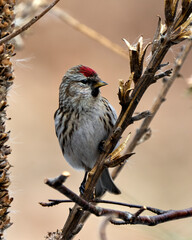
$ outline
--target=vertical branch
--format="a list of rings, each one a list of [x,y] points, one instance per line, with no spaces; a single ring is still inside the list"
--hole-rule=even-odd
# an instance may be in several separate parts
[[[150,110],[150,116],[146,117],[143,121],[141,125],[137,130],[135,135],[125,151],[125,153],[129,153],[133,152],[139,142],[145,134],[150,125],[151,122],[155,116],[164,101],[169,90],[175,80],[179,75],[180,70],[184,62],[192,47],[192,40],[188,40],[187,44],[181,48],[181,50],[175,61],[172,76],[165,81],[157,97]],[[126,164],[124,163],[114,169],[112,173],[112,178],[115,179],[124,166]]]
[[[12,64],[10,59],[13,55],[14,49],[13,45],[10,43],[0,44],[0,239],[4,239],[3,236],[4,230],[8,228],[11,224],[8,210],[13,199],[14,198],[10,198],[8,188],[10,184],[9,173],[10,164],[9,163],[7,157],[11,152],[10,147],[6,144],[9,137],[9,132],[7,132],[5,125],[7,118],[6,112],[7,102],[7,94],[9,89],[12,84],[14,79],[13,74]],[[15,5],[15,0],[9,0],[5,1],[0,1],[0,39],[12,33],[13,29],[13,25],[14,15],[13,9]]]

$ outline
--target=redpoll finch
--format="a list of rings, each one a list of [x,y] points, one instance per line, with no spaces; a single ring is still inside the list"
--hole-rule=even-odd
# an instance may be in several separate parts
[[[117,118],[115,110],[106,99],[101,96],[99,88],[108,84],[100,79],[95,71],[88,67],[82,65],[78,65],[68,70],[62,80],[59,90],[59,107],[54,116],[55,122],[56,135],[57,135],[62,152],[65,158],[72,167],[79,169],[84,169],[86,173],[92,169],[100,155],[99,147],[102,141],[108,137],[115,123]],[[96,196],[101,196],[106,190],[115,194],[119,194],[120,190],[115,185],[110,176],[107,167],[102,173],[96,185],[95,192]]]

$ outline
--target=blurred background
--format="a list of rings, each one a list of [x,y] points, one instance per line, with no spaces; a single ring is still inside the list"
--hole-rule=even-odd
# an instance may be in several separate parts
[[[24,38],[24,46],[17,53],[13,60],[15,75],[14,85],[9,93],[9,102],[8,115],[12,120],[7,122],[7,130],[11,130],[11,138],[9,143],[12,149],[12,153],[9,157],[10,163],[14,166],[10,169],[12,182],[10,195],[14,197],[11,209],[11,220],[14,224],[7,230],[6,239],[13,240],[38,240],[43,239],[47,232],[62,228],[73,204],[64,204],[50,208],[44,208],[39,205],[41,201],[45,202],[49,199],[65,199],[65,197],[45,185],[43,179],[57,176],[65,170],[72,174],[65,185],[77,193],[83,177],[83,172],[73,170],[64,159],[61,152],[55,135],[53,115],[58,106],[58,90],[61,79],[68,68],[78,64],[84,64],[94,69],[104,81],[108,82],[109,85],[102,89],[102,93],[112,104],[119,114],[120,108],[117,95],[118,85],[118,79],[127,80],[129,75],[129,62],[71,27],[49,12],[45,17],[32,26]],[[160,110],[151,125],[152,131],[152,137],[146,142],[138,146],[135,150],[136,155],[132,156],[116,180],[116,184],[123,191],[120,196],[106,194],[105,199],[115,200],[123,202],[145,205],[162,209],[180,209],[191,207],[192,197],[191,185],[192,155],[192,97],[187,94],[187,80],[191,75],[191,64],[192,58],[190,54],[181,71],[183,77],[176,80]],[[146,43],[152,41],[158,20],[157,15],[164,17],[163,8],[164,0],[137,0],[107,0],[103,1],[83,0],[66,0],[60,2],[57,6],[66,11],[81,22],[92,28],[127,50],[125,45],[121,39],[125,38],[131,43],[135,43],[142,34]],[[107,226],[107,235],[109,240],[123,239],[146,240],[180,240],[192,238],[191,218],[162,224],[155,227],[139,226]],[[103,219],[91,216],[82,230],[75,239],[99,239],[99,229]],[[161,80],[148,89],[137,110],[141,111],[148,110],[154,101],[162,85]],[[169,61],[171,68],[181,46],[172,48],[164,62]],[[133,136],[140,123],[132,125],[124,135],[131,131]]]

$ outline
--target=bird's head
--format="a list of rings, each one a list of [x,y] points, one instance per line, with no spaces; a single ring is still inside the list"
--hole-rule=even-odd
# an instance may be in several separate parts
[[[108,84],[102,81],[94,70],[86,66],[80,65],[78,65],[68,70],[63,78],[62,84],[65,89],[65,93],[71,96],[77,97],[81,95],[81,96],[94,97],[94,98],[98,96],[100,91],[99,90],[100,87],[107,85]]]

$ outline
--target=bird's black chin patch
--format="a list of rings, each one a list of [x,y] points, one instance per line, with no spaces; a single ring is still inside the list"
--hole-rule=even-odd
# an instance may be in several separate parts
[[[91,93],[93,97],[97,97],[100,91],[99,88],[93,88]]]

